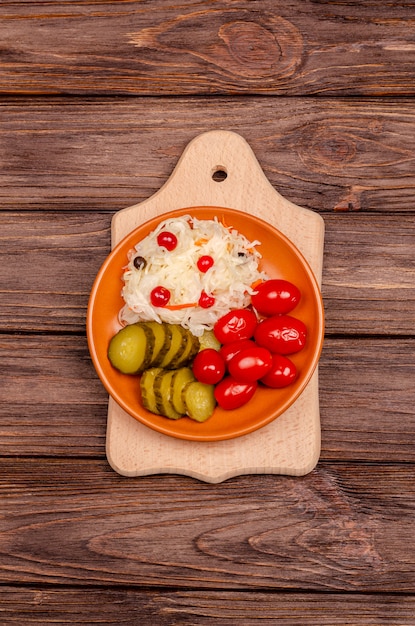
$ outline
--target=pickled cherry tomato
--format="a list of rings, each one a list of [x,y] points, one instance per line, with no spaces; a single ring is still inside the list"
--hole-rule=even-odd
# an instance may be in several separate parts
[[[219,319],[214,326],[214,333],[219,342],[223,344],[235,341],[235,340],[250,339],[253,335],[258,322],[256,316],[250,309],[236,309],[230,311]]]
[[[174,250],[176,247],[178,242],[177,238],[175,234],[168,231],[163,231],[158,234],[157,238],[157,242],[160,247],[163,247],[170,251]]]
[[[215,303],[215,298],[204,291],[202,291],[198,302],[199,306],[203,308],[208,308],[212,307]]]
[[[292,283],[286,280],[280,279],[270,279],[265,281],[255,288],[255,292],[251,297],[252,304],[259,314],[266,316],[270,316],[280,314],[287,314],[295,308],[301,297],[300,290]]]
[[[273,353],[277,353],[287,355],[300,351],[305,345],[307,336],[307,328],[302,321],[294,317],[287,315],[277,315],[262,320],[256,328],[254,337],[258,345],[265,347]]]
[[[150,296],[150,300],[152,305],[156,307],[163,307],[167,305],[169,301],[171,296],[170,291],[166,288],[162,286],[157,286],[151,291]]]
[[[259,380],[268,373],[272,366],[272,356],[269,350],[263,347],[257,346],[244,348],[236,354],[228,363],[228,370],[231,375],[236,381],[250,383]]]
[[[196,379],[200,382],[207,384],[216,384],[222,379],[225,373],[226,369],[224,360],[217,350],[210,348],[206,348],[199,352],[194,359],[192,367],[193,373]]]
[[[297,379],[297,370],[295,365],[288,357],[278,354],[273,354],[271,369],[267,372],[265,376],[261,378],[261,382],[265,385],[272,388],[282,388],[288,386]]]
[[[209,255],[203,255],[198,259],[197,264],[198,269],[203,273],[206,273],[210,267],[212,267],[214,263],[214,259]]]
[[[231,410],[239,408],[251,400],[258,386],[258,382],[246,383],[237,381],[230,376],[226,376],[216,385],[214,392],[215,398],[221,408],[225,410]]]
[[[235,341],[223,345],[220,347],[219,352],[223,358],[227,365],[233,357],[242,350],[246,348],[251,348],[256,346],[255,342],[250,339]]]

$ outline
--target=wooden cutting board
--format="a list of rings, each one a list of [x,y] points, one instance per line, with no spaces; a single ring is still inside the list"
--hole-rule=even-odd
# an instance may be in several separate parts
[[[176,439],[152,430],[131,417],[113,400],[109,398],[107,430],[107,458],[112,468],[122,476],[136,476],[165,473],[184,474],[206,482],[217,483],[236,475],[269,473],[301,476],[310,472],[318,462],[320,451],[320,424],[318,374],[317,370],[298,400],[280,417],[265,427],[247,435],[230,440],[215,442],[198,442]],[[312,211],[299,207],[282,197],[268,181],[249,145],[241,136],[233,132],[219,130],[200,134],[188,144],[171,176],[159,191],[145,201],[122,210],[114,215],[112,223],[112,247],[134,229],[149,219],[180,208],[199,206],[215,206],[235,209],[255,215],[271,224],[287,236],[303,254],[311,266],[319,283],[321,283],[324,236],[324,223],[321,217]]]

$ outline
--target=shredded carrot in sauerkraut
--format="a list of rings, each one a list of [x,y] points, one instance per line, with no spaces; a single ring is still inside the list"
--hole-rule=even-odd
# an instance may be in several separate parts
[[[125,304],[120,313],[120,321],[124,324],[153,320],[160,322],[177,323],[188,329],[198,337],[206,330],[212,329],[216,321],[229,310],[248,306],[254,285],[268,277],[259,270],[260,254],[255,247],[261,244],[257,241],[251,242],[236,230],[223,224],[217,220],[199,220],[188,215],[163,221],[129,252],[128,265],[123,277],[124,283],[122,294]],[[150,294],[158,285],[167,288],[171,295],[167,307],[154,307],[151,303]],[[171,251],[157,244],[157,235],[164,230],[177,236],[177,246]],[[205,255],[213,257],[213,265],[204,273],[197,268],[198,259]],[[206,309],[197,305],[202,291],[214,298],[214,305]],[[139,269],[134,268],[134,260],[138,255],[145,260],[145,265]]]

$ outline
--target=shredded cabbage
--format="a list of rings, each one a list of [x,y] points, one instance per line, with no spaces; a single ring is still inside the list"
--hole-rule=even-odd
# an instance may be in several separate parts
[[[128,253],[128,264],[123,275],[124,284],[122,294],[125,304],[120,313],[120,323],[125,324],[154,320],[160,322],[177,323],[188,329],[196,336],[201,336],[205,330],[211,330],[218,319],[230,310],[248,306],[254,285],[268,277],[259,270],[260,253],[255,249],[261,242],[249,240],[232,227],[228,227],[216,220],[199,220],[189,215],[163,221]],[[167,288],[171,294],[167,307],[155,307],[151,304],[150,295],[153,289],[159,286]],[[157,244],[157,235],[164,230],[177,236],[177,246],[171,251]],[[213,257],[213,265],[204,273],[197,268],[198,259],[205,255]],[[202,291],[214,298],[214,304],[209,308],[202,308],[198,303]],[[139,256],[144,258],[146,264],[140,269],[135,269],[134,259]],[[177,309],[173,308],[186,304],[190,306]]]

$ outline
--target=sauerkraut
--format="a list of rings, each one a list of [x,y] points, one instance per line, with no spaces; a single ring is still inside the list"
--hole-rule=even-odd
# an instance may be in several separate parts
[[[212,329],[216,321],[229,310],[248,306],[256,284],[269,277],[258,268],[261,256],[257,249],[260,241],[250,241],[235,229],[222,224],[218,219],[200,220],[188,215],[163,221],[128,253],[128,264],[123,275],[122,296],[125,302],[119,316],[122,325],[149,320],[180,324],[199,337],[206,330]],[[158,286],[168,290],[170,297],[166,306],[153,306],[151,294]],[[178,239],[174,249],[170,250],[158,243],[157,238],[162,232],[171,233]],[[212,264],[206,271],[199,271],[198,262],[201,257],[211,257]],[[211,305],[207,308],[198,304],[202,293],[210,297]]]

